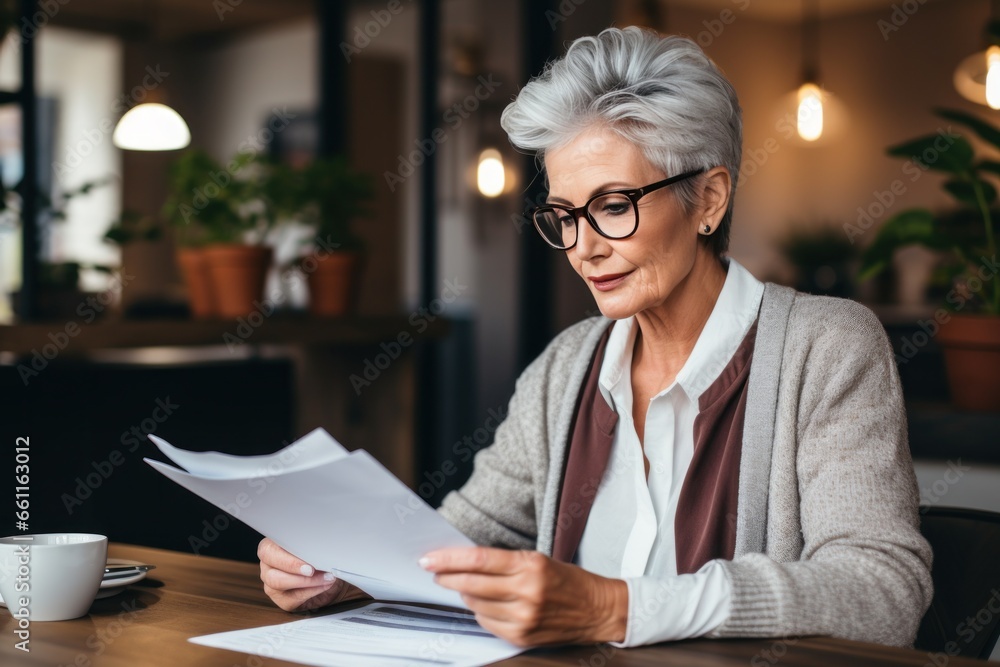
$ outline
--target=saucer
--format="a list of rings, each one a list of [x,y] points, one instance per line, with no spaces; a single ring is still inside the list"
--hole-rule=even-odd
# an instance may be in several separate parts
[[[147,575],[147,571],[140,571],[133,575],[126,577],[121,577],[110,579],[103,579],[95,599],[101,599],[113,596],[119,594],[129,585],[144,579]],[[107,566],[134,566],[143,565],[144,563],[137,561],[113,558],[107,558]]]
[[[102,580],[99,590],[94,600],[106,598],[122,593],[128,585],[135,583],[147,577],[147,571],[140,571],[133,575],[129,576]],[[137,561],[113,558],[107,558],[107,566],[132,566],[143,565],[144,563]],[[0,597],[0,606],[7,607],[2,598]]]

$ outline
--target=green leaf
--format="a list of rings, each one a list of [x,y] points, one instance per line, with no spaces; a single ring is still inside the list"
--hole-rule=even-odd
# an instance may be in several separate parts
[[[107,241],[119,245],[123,245],[131,240],[131,236],[128,231],[127,231],[121,227],[111,227],[105,234],[103,238]]]
[[[947,191],[960,202],[976,207],[980,204],[977,197],[975,187],[973,181],[965,180],[952,179],[947,181],[943,185],[944,189]],[[979,181],[979,185],[988,204],[992,204],[997,199],[997,189],[991,184],[984,181]]]
[[[974,132],[981,138],[996,147],[1000,149],[1000,129],[989,123],[977,117],[962,111],[951,109],[939,108],[934,110],[938,116],[958,123],[970,129]]]
[[[910,158],[932,170],[941,171],[957,175],[965,173],[971,170],[974,156],[972,147],[967,140],[959,135],[934,134],[891,147],[886,151],[890,155],[898,157]]]

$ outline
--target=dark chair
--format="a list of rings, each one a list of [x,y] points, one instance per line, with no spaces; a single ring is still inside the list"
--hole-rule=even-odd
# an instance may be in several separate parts
[[[988,660],[1000,635],[1000,514],[970,509],[935,507],[921,507],[921,531],[932,547],[934,555],[932,577],[935,589],[933,600],[919,627],[915,647],[921,650]]]

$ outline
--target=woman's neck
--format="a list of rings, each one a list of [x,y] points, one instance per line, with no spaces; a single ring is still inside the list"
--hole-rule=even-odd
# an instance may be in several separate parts
[[[726,279],[727,269],[711,251],[706,249],[699,252],[692,270],[673,290],[667,300],[659,305],[636,314],[636,321],[639,328],[633,353],[633,368],[640,365],[646,371],[657,375],[674,377],[690,355],[717,301]]]

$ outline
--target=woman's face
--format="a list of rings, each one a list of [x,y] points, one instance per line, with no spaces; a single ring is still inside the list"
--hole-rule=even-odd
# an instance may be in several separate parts
[[[587,284],[603,315],[611,319],[623,319],[662,304],[676,287],[692,270],[698,251],[698,220],[684,215],[681,205],[671,190],[672,186],[654,191],[638,200],[639,224],[635,234],[625,239],[613,240],[601,236],[583,219],[579,220],[577,244],[566,252],[571,265]],[[607,128],[599,127],[583,132],[568,145],[546,152],[545,166],[549,181],[549,202],[573,207],[582,206],[595,194],[608,190],[643,187],[673,175],[662,173],[645,158],[639,148]]]

